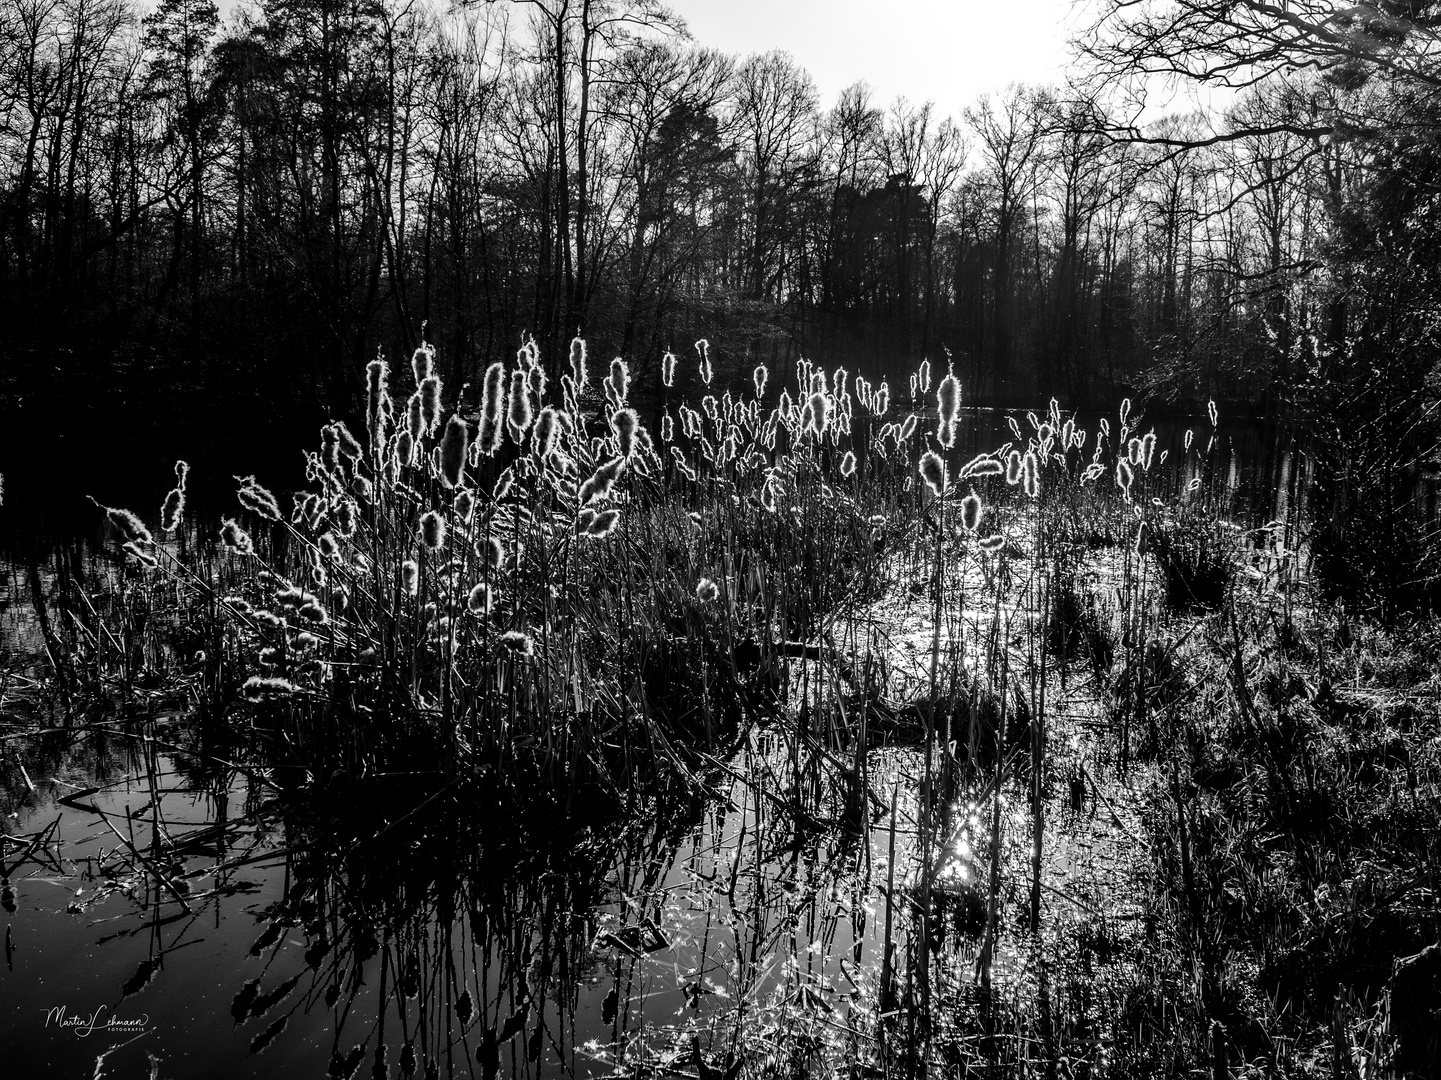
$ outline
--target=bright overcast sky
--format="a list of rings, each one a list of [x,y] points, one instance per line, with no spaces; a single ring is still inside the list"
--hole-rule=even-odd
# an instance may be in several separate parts
[[[790,52],[814,77],[826,107],[833,103],[839,90],[862,78],[875,90],[874,103],[884,107],[900,94],[917,103],[933,99],[943,115],[957,115],[982,93],[1002,91],[1009,83],[1059,84],[1067,56],[1066,41],[1084,17],[1066,0],[736,0],[669,0],[672,9],[684,17],[697,43],[740,55],[776,48]]]

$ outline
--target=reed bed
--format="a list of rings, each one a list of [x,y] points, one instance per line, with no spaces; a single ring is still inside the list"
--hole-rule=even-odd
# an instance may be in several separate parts
[[[211,726],[252,741],[301,838],[330,820],[307,809],[333,799],[410,807],[348,822],[355,835],[296,858],[294,896],[267,918],[305,925],[314,997],[335,1008],[380,955],[381,993],[405,1033],[338,1045],[331,1072],[345,1076],[402,1048],[402,1073],[478,1060],[481,1072],[591,1068],[638,1076],[678,1070],[705,1077],[886,1074],[1221,1075],[1243,1068],[1302,1073],[1404,1059],[1417,1045],[1376,1011],[1393,993],[1390,969],[1328,988],[1343,965],[1282,907],[1305,883],[1326,882],[1345,904],[1325,906],[1321,922],[1357,939],[1399,870],[1356,884],[1362,842],[1353,831],[1335,864],[1321,854],[1350,810],[1315,800],[1388,793],[1384,813],[1437,820],[1396,788],[1401,763],[1424,792],[1433,763],[1409,737],[1383,738],[1363,767],[1346,754],[1339,692],[1347,650],[1307,589],[1295,520],[1235,525],[1213,406],[1178,446],[1164,446],[1131,401],[1087,430],[1058,404],[1010,419],[1010,439],[977,454],[964,449],[960,384],[924,363],[903,390],[803,361],[782,377],[760,368],[723,386],[704,341],[689,363],[667,355],[658,385],[638,389],[620,358],[597,380],[579,338],[562,364],[545,364],[532,343],[484,373],[478,410],[449,405],[428,345],[397,375],[380,359],[368,366],[364,431],[327,423],[299,491],[278,497],[255,477],[238,478],[238,508],[213,541],[183,535],[184,468],[153,533],[134,513],[102,507],[127,566],[116,619],[160,597],[188,597],[193,621],[155,623],[190,656],[189,684]],[[507,847],[445,850],[475,812],[544,846],[559,821],[571,862],[559,895],[479,896],[475,882]],[[125,657],[122,691],[132,694],[161,644],[101,646],[123,635],[96,612],[73,619],[94,657]],[[392,852],[390,878],[341,854],[391,836],[420,835],[438,876]],[[582,970],[605,971],[600,1026],[581,1020]],[[1410,948],[1433,926],[1435,906],[1418,904],[1389,943]],[[1387,867],[1430,851],[1417,828],[1386,849]],[[558,910],[597,912],[578,938],[553,923]],[[1270,916],[1244,916],[1239,897],[1263,898]],[[1269,872],[1281,847],[1293,870]]]

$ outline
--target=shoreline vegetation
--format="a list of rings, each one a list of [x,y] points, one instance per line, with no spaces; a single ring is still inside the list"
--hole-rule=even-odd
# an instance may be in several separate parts
[[[300,985],[335,1018],[332,1076],[397,1063],[402,1074],[598,1071],[627,1076],[1045,1075],[1050,1076],[1436,1076],[1441,995],[1441,628],[1423,611],[1357,611],[1318,561],[1317,528],[1297,499],[1282,520],[1238,520],[1218,464],[1214,403],[1172,447],[1130,400],[1088,429],[1059,404],[1009,417],[1010,439],[977,455],[963,451],[960,379],[926,362],[901,387],[802,361],[720,393],[708,344],[663,360],[642,418],[627,362],[597,363],[577,337],[563,362],[546,364],[533,341],[485,371],[477,409],[458,408],[426,343],[396,372],[380,359],[366,366],[364,429],[327,422],[294,494],[237,475],[237,503],[220,522],[191,523],[184,461],[157,516],[99,504],[117,552],[103,597],[84,570],[30,583],[45,660],[6,681],[18,758],[0,767],[8,808],[41,798],[22,761],[50,762],[56,736],[112,726],[142,734],[153,791],[162,752],[246,781],[247,804],[284,823],[286,895],[265,910],[253,956],[279,956],[287,926],[308,946],[292,983],[246,980],[230,1006],[253,1051],[283,1062],[286,1020],[268,1014]],[[203,905],[210,870],[187,869],[182,845],[157,825],[148,848],[122,836],[106,858],[163,907]],[[27,860],[50,839],[5,838],[7,911]],[[340,1037],[362,981],[377,998],[373,1027]],[[584,1010],[586,970],[607,986],[597,1017]]]

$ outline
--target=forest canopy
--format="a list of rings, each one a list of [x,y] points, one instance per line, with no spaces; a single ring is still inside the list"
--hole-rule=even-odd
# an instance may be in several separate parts
[[[1007,88],[948,118],[929,103],[878,101],[862,81],[824,102],[807,72],[784,52],[729,57],[692,39],[676,13],[651,0],[543,0],[446,5],[432,0],[265,0],[221,16],[213,0],[0,0],[0,311],[11,390],[68,365],[105,378],[148,371],[162,384],[352,402],[364,361],[433,340],[457,388],[532,334],[553,363],[579,328],[599,351],[628,355],[641,370],[706,336],[724,372],[804,354],[893,374],[924,358],[955,365],[971,400],[1018,401],[1056,394],[1078,405],[1134,390],[1192,402],[1212,395],[1272,411],[1305,406],[1364,352],[1406,358],[1405,380],[1430,375],[1437,310],[1437,5],[1406,0],[1375,5],[1216,0],[1107,0],[1065,85]],[[1162,76],[1233,88],[1225,115],[1178,114],[1138,123],[1133,92]]]

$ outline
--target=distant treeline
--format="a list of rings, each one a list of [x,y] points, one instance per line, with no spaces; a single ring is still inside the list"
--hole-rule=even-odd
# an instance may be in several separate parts
[[[433,0],[265,0],[222,23],[212,0],[0,0],[0,345],[12,395],[64,378],[78,391],[127,384],[352,403],[362,365],[378,351],[405,355],[426,335],[455,387],[533,334],[552,363],[579,328],[598,354],[624,353],[641,371],[706,336],[724,372],[803,355],[884,376],[951,359],[971,401],[1059,396],[1075,405],[1149,387],[1175,398],[1273,402],[1300,389],[1323,351],[1339,349],[1366,317],[1357,237],[1374,238],[1375,149],[1313,122],[1322,79],[1252,90],[1212,139],[1199,117],[1124,133],[1093,94],[1016,87],[947,119],[926,104],[876,102],[861,83],[824,108],[810,76],[783,52],[733,58],[691,41],[673,13],[649,0],[551,0],[447,6]]]

